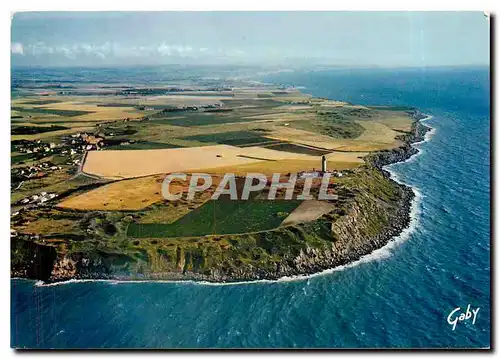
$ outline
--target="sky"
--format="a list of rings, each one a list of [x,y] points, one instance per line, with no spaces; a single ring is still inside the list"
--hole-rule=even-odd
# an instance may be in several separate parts
[[[363,67],[405,67],[489,65],[489,23],[483,12],[25,12],[14,14],[12,21],[11,48],[11,66],[86,66],[190,64],[295,65],[321,65]]]

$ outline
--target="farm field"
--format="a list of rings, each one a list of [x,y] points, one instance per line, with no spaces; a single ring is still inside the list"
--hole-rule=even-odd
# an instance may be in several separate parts
[[[89,152],[83,167],[83,172],[105,178],[116,179],[144,176],[162,173],[199,171],[208,168],[212,168],[243,165],[261,161],[294,159],[301,160],[315,160],[315,156],[273,150],[261,147],[246,147],[242,148],[226,145],[150,150],[94,151]]]
[[[23,139],[28,140],[45,140],[60,136],[72,134],[79,132],[93,131],[94,127],[90,126],[83,126],[79,127],[74,127],[60,130],[52,131],[36,134],[25,134],[17,135],[15,134],[11,135],[11,141],[19,140]]]
[[[356,120],[355,123],[359,125],[363,130],[360,135],[354,138],[335,138],[324,135],[314,134],[311,132],[303,129],[287,127],[281,127],[275,128],[266,136],[284,142],[289,142],[327,149],[347,151],[363,151],[367,152],[398,147],[402,143],[397,138],[401,131],[409,131],[411,128],[411,122],[409,118],[405,117],[400,118],[383,118],[379,120],[367,121]]]
[[[246,122],[251,120],[239,117],[227,115],[228,116],[217,115],[210,113],[204,113],[200,114],[194,114],[183,116],[179,116],[176,118],[163,118],[151,120],[155,123],[165,124],[173,126],[192,127],[197,126],[220,125],[231,123]]]
[[[279,144],[266,145],[265,147],[269,149],[280,151],[310,155],[315,156],[321,156],[333,152],[330,150],[324,150],[309,147],[301,146],[293,144],[285,143],[277,143]]]
[[[126,118],[138,118],[143,116],[144,112],[135,109],[130,107],[105,107],[87,102],[85,98],[83,101],[65,102],[58,102],[35,107],[26,105],[22,103],[12,107],[12,109],[21,115],[35,120],[39,118],[44,119],[48,115],[56,119],[67,119],[69,123],[71,120],[86,121],[116,120]]]
[[[271,139],[264,136],[265,131],[232,131],[228,132],[221,132],[205,134],[195,135],[182,138],[188,141],[194,141],[210,143],[214,144],[217,143],[230,145],[237,146],[243,146],[259,144],[264,143],[272,143],[277,141]]]
[[[130,211],[142,209],[152,204],[164,200],[161,194],[162,176],[152,176],[111,183],[75,196],[70,197],[57,204],[57,207],[62,208],[84,210],[126,210]]]
[[[93,112],[89,111],[67,110],[63,110],[51,108],[36,107],[32,108],[20,107],[12,107],[13,110],[30,116],[35,116],[38,114],[44,114],[55,115],[65,117],[72,117],[85,115]]]
[[[221,145],[213,146],[186,148],[181,148],[154,150],[131,150],[90,152],[87,156],[83,169],[84,172],[90,174],[108,178],[127,178],[151,175],[160,173],[181,172],[185,172],[201,168],[207,166],[211,167],[241,164],[251,162],[249,159],[238,157],[239,152],[236,147]]]
[[[235,234],[269,230],[278,227],[285,218],[299,205],[301,201],[289,201],[283,200],[269,201],[265,200],[261,201],[254,200],[244,201],[219,200],[215,201],[210,200],[200,207],[194,210],[172,224],[152,223],[131,223],[128,228],[127,235],[136,238],[153,238],[186,237],[210,235]]]
[[[319,170],[321,167],[321,158],[307,160],[301,159],[268,160],[233,166],[228,166],[216,168],[204,168],[198,172],[204,172],[214,174],[233,173],[239,176],[243,176],[249,173],[261,173],[267,176],[272,176],[273,173],[280,173],[284,174],[291,173],[296,173],[302,171],[308,171]],[[356,168],[364,164],[364,160],[362,159],[363,153],[335,153],[327,156],[328,160],[328,167],[337,170],[346,170]]]
[[[162,195],[162,185],[165,175],[155,175],[116,181],[88,191],[68,197],[56,205],[60,208],[83,210],[122,211],[136,211],[143,210],[157,203],[168,203]],[[187,176],[186,181],[178,180],[177,179],[171,182],[169,189],[172,194],[185,193],[189,188],[189,182],[191,177]],[[219,182],[220,178],[214,177],[212,183],[212,188],[206,191],[208,196],[201,196],[202,200],[208,199]],[[185,203],[180,200],[176,203]],[[173,207],[179,207],[175,203]]]
[[[112,145],[104,149],[107,150],[140,150],[157,149],[161,149],[178,148],[182,146],[180,146],[164,143],[148,141],[137,141],[137,142],[124,145]]]

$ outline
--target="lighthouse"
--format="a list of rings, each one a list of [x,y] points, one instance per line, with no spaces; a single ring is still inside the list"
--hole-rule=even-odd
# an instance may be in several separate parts
[[[321,170],[324,174],[327,170],[327,161],[326,156],[323,155],[322,158],[322,165]]]

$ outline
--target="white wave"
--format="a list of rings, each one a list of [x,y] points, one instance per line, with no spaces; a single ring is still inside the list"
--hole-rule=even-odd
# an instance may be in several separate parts
[[[412,186],[402,181],[398,175],[392,168],[397,164],[409,162],[421,153],[421,148],[417,153],[409,158],[405,161],[384,166],[383,169],[389,172],[392,179],[396,182],[410,187],[415,195],[410,208],[410,223],[399,235],[394,237],[384,246],[370,253],[363,256],[356,261],[325,270],[317,273],[305,275],[289,276],[282,277],[276,280],[270,280],[266,279],[249,281],[229,282],[215,282],[188,280],[123,280],[91,279],[72,279],[65,281],[50,283],[36,282],[35,285],[40,287],[92,282],[102,282],[114,285],[118,284],[151,283],[184,284],[204,285],[211,286],[244,285],[254,284],[287,282],[308,280],[314,277],[326,275],[336,272],[355,267],[361,264],[382,260],[391,257],[394,249],[404,242],[409,239],[411,234],[415,231],[420,220],[422,196],[421,192],[416,186]],[[412,147],[430,141],[436,129],[426,124],[426,126],[432,129],[426,133],[423,141],[413,143]],[[419,121],[425,121],[431,119],[431,115]]]
[[[425,133],[423,141],[414,142],[412,145],[412,146],[419,145],[426,142],[430,141],[430,140],[435,133],[436,131],[436,129],[430,125],[424,124],[424,126],[428,127],[430,130]],[[433,118],[433,116],[430,116],[430,115],[420,120],[420,122],[421,122],[427,121]]]
[[[45,287],[62,285],[69,284],[77,283],[98,282],[113,282],[113,280],[97,279],[71,279],[66,281],[54,282],[46,283],[42,281],[37,281],[34,285],[38,287]]]
[[[430,141],[433,136],[436,132],[436,128],[433,127],[429,125],[425,124],[424,126],[428,127],[430,130],[425,133],[424,138],[422,141],[415,142],[411,145],[419,150],[418,151],[418,152],[409,158],[405,161],[404,162],[409,163],[415,161],[418,157],[424,153],[423,149],[419,146],[425,143]],[[402,183],[399,180],[399,179],[395,173],[391,171],[391,176],[394,180],[398,179],[398,183]],[[427,116],[427,117],[421,120],[422,121],[426,121],[434,117],[432,116]],[[392,164],[384,167],[386,169],[393,165]]]
[[[97,282],[105,283],[111,285],[131,284],[148,283],[182,284],[209,285],[215,286],[234,285],[251,284],[276,282],[276,280],[258,280],[252,281],[230,282],[214,282],[191,280],[151,280],[147,279],[143,280],[132,280],[126,279],[122,280],[112,279],[70,279],[70,280],[55,282],[45,283],[42,281],[37,281],[34,285],[38,287],[47,287],[65,285],[71,284],[90,283],[99,283]]]

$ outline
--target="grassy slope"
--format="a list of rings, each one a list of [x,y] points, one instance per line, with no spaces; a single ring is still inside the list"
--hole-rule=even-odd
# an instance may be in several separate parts
[[[171,224],[157,223],[130,223],[127,234],[132,237],[141,238],[156,238],[202,236],[210,234],[233,234],[268,230],[279,226],[283,219],[298,206],[299,201],[263,201],[220,200],[216,201],[209,201],[202,206],[192,211],[177,221]]]

